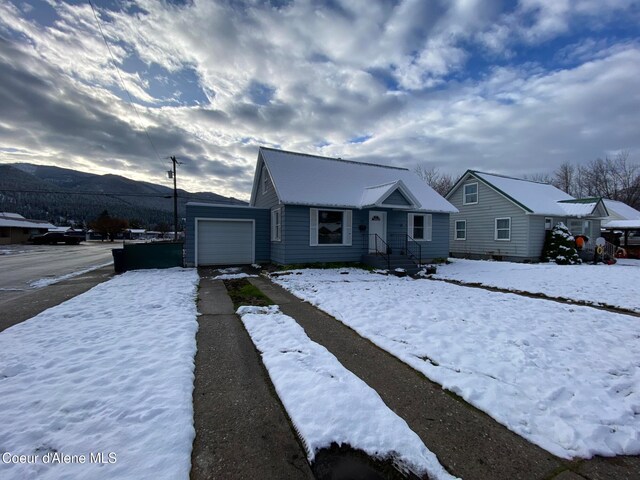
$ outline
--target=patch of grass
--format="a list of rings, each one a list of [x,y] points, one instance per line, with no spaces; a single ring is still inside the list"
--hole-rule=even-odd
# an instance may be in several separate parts
[[[234,279],[232,280],[224,280],[225,286],[234,305],[234,310],[242,306],[267,306],[275,304],[274,302],[246,279]]]

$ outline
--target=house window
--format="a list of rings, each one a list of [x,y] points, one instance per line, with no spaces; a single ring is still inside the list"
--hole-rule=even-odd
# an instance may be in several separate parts
[[[550,217],[545,217],[545,230],[552,230],[553,226],[553,219]]]
[[[466,240],[466,220],[459,220],[455,222],[455,240]]]
[[[262,169],[262,193],[265,194],[268,192],[268,186],[269,188],[268,179],[268,174],[267,170],[264,166]]]
[[[495,240],[510,241],[511,227],[511,217],[507,217],[503,218],[495,218]]]
[[[472,183],[464,185],[463,200],[463,205],[474,204],[478,204],[478,183]]]
[[[413,240],[420,241],[431,241],[432,237],[432,214],[418,214],[410,213],[408,216],[408,234]]]
[[[313,208],[310,211],[310,245],[314,246],[323,245],[352,245],[352,212],[348,210],[319,209]]]
[[[277,208],[271,211],[271,241],[281,241],[282,227],[282,208]]]
[[[590,236],[590,220],[569,220],[569,229],[572,235],[576,236],[577,235],[583,235]]]

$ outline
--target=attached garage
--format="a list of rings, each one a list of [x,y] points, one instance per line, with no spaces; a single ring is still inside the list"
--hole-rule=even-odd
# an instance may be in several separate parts
[[[208,219],[198,218],[195,225],[196,233],[196,243],[195,262],[197,266],[216,265],[255,264],[255,221],[246,219]]]
[[[221,205],[190,202],[187,206],[187,214],[185,248],[185,262],[187,266],[232,265],[239,265],[266,262],[270,260],[269,236],[270,230],[270,209],[239,206]]]

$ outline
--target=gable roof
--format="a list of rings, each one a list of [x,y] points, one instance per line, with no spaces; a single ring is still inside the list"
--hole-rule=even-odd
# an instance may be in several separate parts
[[[458,210],[430,187],[413,172],[403,168],[358,162],[260,147],[251,200],[254,206],[258,188],[258,181],[262,163],[266,167],[279,200],[283,204],[354,208],[358,209],[381,205],[383,201],[398,189],[412,205],[403,207],[423,211],[454,213]]]
[[[606,220],[602,222],[602,228],[615,228],[620,229],[631,228],[640,229],[640,212],[632,207],[622,202],[608,199],[603,199],[610,216]]]
[[[459,187],[469,175],[476,178],[520,207],[527,213],[538,215],[580,217],[597,215],[602,201],[601,198],[577,199],[550,184],[472,170],[468,170],[449,191],[446,197],[449,198]]]
[[[0,212],[0,227],[34,228],[43,229],[52,229],[57,227],[46,221],[37,220],[33,220],[27,219],[20,215],[15,213],[7,212]]]

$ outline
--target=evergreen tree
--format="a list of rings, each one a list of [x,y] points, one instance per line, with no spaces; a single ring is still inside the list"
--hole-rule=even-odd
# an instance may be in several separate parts
[[[576,248],[575,239],[566,226],[561,221],[552,230],[547,232],[542,255],[543,261],[553,261],[559,265],[578,264],[582,263],[578,255]]]

